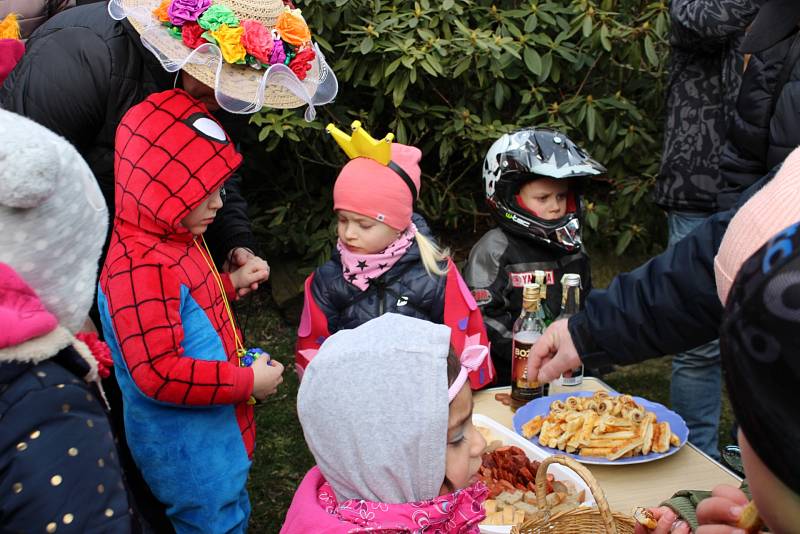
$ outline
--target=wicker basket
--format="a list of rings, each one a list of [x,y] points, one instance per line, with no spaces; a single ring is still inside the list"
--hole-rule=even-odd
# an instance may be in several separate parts
[[[510,534],[634,534],[635,520],[629,516],[611,511],[602,490],[589,470],[575,460],[562,455],[548,457],[542,461],[536,476],[536,495],[538,508],[545,511],[541,517],[529,520],[512,528]],[[546,473],[548,466],[555,463],[563,465],[572,469],[586,482],[597,504],[596,508],[581,507],[551,515],[546,500]]]

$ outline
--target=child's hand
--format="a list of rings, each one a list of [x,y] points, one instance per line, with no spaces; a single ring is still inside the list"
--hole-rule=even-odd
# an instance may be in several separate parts
[[[648,509],[653,515],[657,522],[655,529],[650,529],[637,522],[635,529],[635,534],[690,534],[690,530],[689,526],[685,521],[679,520],[673,510],[665,506]]]
[[[251,367],[254,374],[254,382],[252,395],[259,401],[263,401],[267,397],[277,392],[278,385],[283,381],[282,374],[284,370],[284,366],[276,360],[270,360],[264,356],[255,360]]]
[[[252,290],[256,290],[260,284],[266,281],[269,277],[270,270],[266,261],[256,256],[252,256],[241,266],[230,273],[231,281],[236,289],[239,296],[244,296]]]
[[[695,531],[699,534],[723,534],[744,533],[743,529],[736,527],[743,509],[748,503],[748,497],[740,490],[728,485],[718,485],[712,491],[712,496],[701,501],[697,508],[697,516],[700,527]]]

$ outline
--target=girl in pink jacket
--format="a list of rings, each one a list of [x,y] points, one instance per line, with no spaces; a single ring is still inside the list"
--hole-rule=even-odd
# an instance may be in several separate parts
[[[478,523],[485,518],[483,504],[489,491],[477,476],[486,442],[472,424],[472,393],[466,377],[483,362],[489,349],[478,344],[464,348],[460,360],[451,352],[449,327],[397,314],[386,314],[351,330],[343,330],[328,338],[307,368],[298,393],[298,413],[308,445],[318,464],[305,476],[295,495],[280,533],[340,534],[389,530],[398,533],[458,534],[479,532]]]

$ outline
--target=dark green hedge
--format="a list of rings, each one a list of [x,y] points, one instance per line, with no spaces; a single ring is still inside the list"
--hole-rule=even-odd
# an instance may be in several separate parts
[[[587,238],[593,246],[611,248],[621,253],[631,245],[648,249],[664,219],[646,195],[652,187],[659,160],[667,45],[668,8],[665,3],[627,0],[532,0],[528,2],[469,0],[418,1],[384,0],[310,0],[298,3],[339,78],[340,88],[336,102],[321,109],[315,123],[305,123],[298,111],[268,111],[253,116],[253,142],[247,149],[249,197],[253,200],[256,228],[270,255],[300,254],[306,268],[327,259],[332,243],[331,184],[345,158],[322,128],[331,120],[344,129],[357,117],[376,138],[392,130],[399,141],[419,146],[424,151],[422,196],[419,208],[441,232],[460,237],[486,225],[480,166],[486,149],[502,133],[522,126],[549,125],[563,129],[609,169],[609,182],[591,184],[587,192]]]

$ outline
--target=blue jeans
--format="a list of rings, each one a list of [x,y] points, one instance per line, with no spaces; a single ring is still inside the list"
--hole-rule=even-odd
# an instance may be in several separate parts
[[[702,346],[674,355],[672,363],[671,390],[670,394],[672,407],[686,422],[689,429],[689,441],[708,455],[716,459],[720,458],[718,447],[718,432],[721,404],[721,372],[719,340],[714,340]],[[706,214],[675,211],[670,211],[668,215],[669,233],[669,247],[678,242],[706,219]]]

